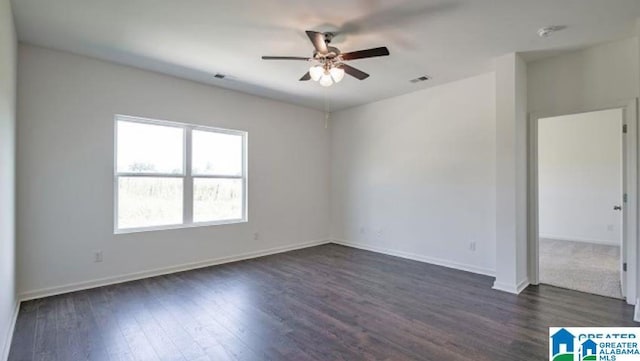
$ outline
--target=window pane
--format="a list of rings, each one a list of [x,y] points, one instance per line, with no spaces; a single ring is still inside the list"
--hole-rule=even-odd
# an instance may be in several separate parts
[[[117,134],[117,172],[183,174],[183,170],[184,130],[180,128],[124,121],[118,121]]]
[[[242,153],[243,147],[242,140],[242,136],[229,134],[194,130],[192,133],[192,173],[200,175],[215,175],[238,176],[242,175]]]
[[[183,220],[183,178],[131,177],[118,177],[118,229],[181,224]]]
[[[241,179],[226,179],[196,178],[194,181],[193,193],[194,199],[194,209],[193,216],[194,222],[206,222],[237,219],[243,219],[243,183]]]

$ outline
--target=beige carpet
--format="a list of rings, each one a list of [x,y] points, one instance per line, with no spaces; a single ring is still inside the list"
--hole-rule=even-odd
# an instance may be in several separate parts
[[[622,299],[619,273],[620,265],[619,261],[620,253],[620,247],[577,242],[546,239],[540,239],[540,282],[546,284],[579,291],[610,297]]]

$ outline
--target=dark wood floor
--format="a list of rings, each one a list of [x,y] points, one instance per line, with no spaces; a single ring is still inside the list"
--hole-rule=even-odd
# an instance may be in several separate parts
[[[632,326],[632,308],[621,301],[547,286],[530,287],[518,296],[491,290],[493,278],[335,245],[326,245],[288,253],[37,300],[22,303],[9,360],[303,360],[488,360],[543,360],[548,356],[548,326]]]

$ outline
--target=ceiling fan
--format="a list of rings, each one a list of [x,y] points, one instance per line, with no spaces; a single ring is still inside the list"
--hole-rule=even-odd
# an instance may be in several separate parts
[[[337,48],[330,46],[331,41],[335,34],[330,32],[324,33],[313,31],[305,31],[311,41],[315,49],[312,57],[278,56],[262,56],[262,60],[300,60],[313,62],[312,68],[298,80],[303,81],[313,80],[317,81],[323,86],[327,87],[333,84],[341,81],[346,73],[360,80],[367,79],[370,75],[345,63],[352,60],[382,56],[388,56],[390,53],[386,47],[381,47],[351,52],[343,53]]]

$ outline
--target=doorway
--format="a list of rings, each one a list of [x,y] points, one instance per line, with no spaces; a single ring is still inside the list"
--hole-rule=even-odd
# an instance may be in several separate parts
[[[539,282],[545,284],[619,299],[623,298],[624,269],[623,224],[623,135],[624,113],[622,108],[603,110],[543,118],[538,119],[537,140],[538,196]]]
[[[622,160],[622,194],[616,199],[622,199],[619,209],[612,209],[619,204],[607,202],[606,211],[613,212],[619,212],[621,220],[620,233],[620,242],[617,260],[619,264],[617,273],[619,277],[620,293],[628,304],[635,304],[637,292],[637,275],[638,203],[637,195],[638,183],[638,146],[638,99],[616,102],[604,106],[570,112],[532,113],[528,118],[527,203],[528,277],[530,283],[536,285],[541,283],[540,255],[541,251],[540,242],[539,220],[540,216],[539,212],[538,141],[539,124],[542,119],[593,113],[604,110],[610,110],[617,114],[622,114],[622,124],[618,130],[622,140],[621,156]],[[579,262],[581,255],[571,251],[571,247],[566,247],[565,252],[569,253],[571,262]],[[615,223],[615,219],[604,224],[605,232],[615,234]],[[573,140],[580,132],[580,128],[573,128],[575,131],[565,137]],[[604,262],[599,256],[596,260],[590,263],[600,266]],[[584,152],[590,151],[593,146],[583,146]],[[545,236],[560,236],[547,233],[541,233]],[[614,227],[613,231],[609,231],[611,223]],[[617,281],[608,282],[617,286]],[[606,238],[616,239],[614,235]],[[596,244],[592,247],[597,248],[598,243],[590,242]],[[566,269],[575,266],[570,264]],[[551,250],[550,254],[558,253]],[[574,286],[568,284],[567,288]],[[597,255],[598,250],[594,249]]]

